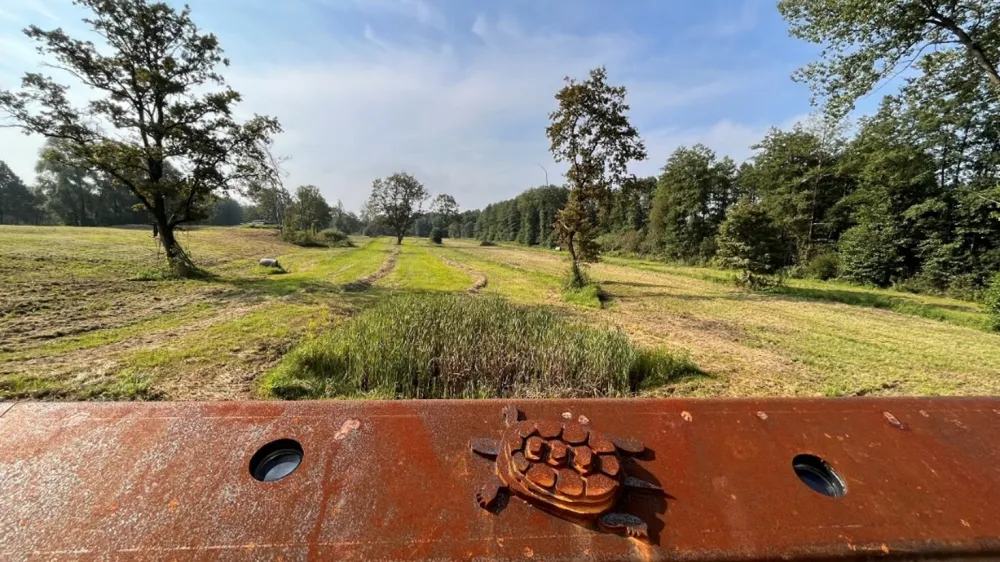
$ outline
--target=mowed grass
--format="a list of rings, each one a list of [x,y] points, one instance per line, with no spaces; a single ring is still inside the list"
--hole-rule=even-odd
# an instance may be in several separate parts
[[[671,377],[638,390],[642,396],[821,396],[911,394],[995,394],[1000,392],[1000,335],[983,330],[983,315],[972,302],[816,281],[790,280],[786,288],[766,294],[745,293],[728,284],[729,273],[709,268],[678,267],[647,260],[609,258],[589,268],[589,274],[611,298],[604,309],[566,300],[561,286],[568,267],[565,253],[506,245],[482,247],[475,241],[446,239],[440,247],[422,239],[405,238],[393,270],[361,291],[344,291],[344,285],[378,272],[394,253],[395,239],[358,237],[354,248],[302,248],[282,243],[273,231],[230,228],[201,228],[181,233],[181,240],[207,275],[198,281],[163,278],[162,257],[146,229],[0,226],[0,399],[243,399],[269,396],[263,383],[296,349],[312,346],[388,298],[464,292],[483,276],[489,282],[468,299],[499,298],[551,314],[571,324],[618,330],[635,348],[694,362],[700,375]],[[287,272],[276,274],[256,265],[261,257],[278,258]],[[519,395],[568,395],[565,388],[537,386]],[[345,395],[407,395],[376,386]]]
[[[474,282],[471,276],[462,270],[450,267],[440,260],[434,252],[432,246],[437,246],[426,240],[420,239],[408,239],[401,248],[396,267],[386,277],[379,281],[379,285],[397,290],[411,291],[459,292],[468,290]]]
[[[0,226],[0,261],[5,282],[0,285],[0,398],[126,399],[131,398],[252,398],[252,381],[277,363],[285,352],[341,317],[353,313],[369,296],[344,293],[343,285],[376,271],[391,253],[389,240],[360,238],[355,249],[305,249],[280,242],[275,231],[231,228],[202,228],[182,233],[182,241],[207,274],[198,280],[178,280],[150,274],[162,270],[162,256],[150,248],[149,231],[134,229]],[[275,274],[256,265],[261,257],[277,257],[288,273]]]

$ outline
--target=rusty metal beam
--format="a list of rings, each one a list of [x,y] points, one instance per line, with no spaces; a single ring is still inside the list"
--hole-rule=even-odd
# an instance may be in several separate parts
[[[225,559],[406,560],[410,559],[561,560],[676,559],[697,560],[822,559],[881,556],[907,558],[1000,557],[1000,399],[858,399],[513,401],[530,419],[584,418],[609,434],[644,440],[655,456],[640,463],[669,495],[628,498],[626,508],[651,523],[649,542],[599,532],[554,516],[513,497],[497,515],[479,508],[472,497],[493,469],[490,463],[469,453],[470,438],[500,435],[502,401],[450,401],[247,403],[21,403],[0,415],[0,559]],[[305,451],[301,466],[285,479],[264,483],[251,478],[248,465],[257,448],[280,437],[297,440]],[[792,458],[804,452],[824,458],[842,477],[848,490],[841,498],[826,497],[804,486],[792,469]]]

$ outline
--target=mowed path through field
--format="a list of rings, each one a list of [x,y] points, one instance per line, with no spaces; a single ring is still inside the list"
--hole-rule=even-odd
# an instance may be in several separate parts
[[[255,380],[274,366],[289,349],[388,294],[401,291],[465,293],[475,285],[479,295],[498,295],[526,305],[552,307],[579,321],[620,328],[638,343],[689,355],[706,375],[672,382],[652,394],[708,395],[993,394],[1000,391],[1000,336],[961,325],[883,310],[778,294],[750,294],[711,280],[721,272],[616,258],[591,266],[590,274],[612,298],[604,310],[564,302],[561,282],[567,268],[565,253],[509,246],[483,247],[471,240],[447,240],[440,246],[408,237],[397,251],[389,238],[357,238],[355,248],[307,249],[282,243],[271,230],[207,228],[182,233],[181,241],[210,276],[200,280],[162,279],[157,271],[162,258],[146,230],[55,227],[0,227],[0,398],[111,399],[252,399]],[[956,322],[974,324],[979,313],[967,302],[919,297]],[[260,257],[277,257],[288,273],[274,275],[255,264]],[[865,289],[812,282],[809,291],[869,291]],[[359,290],[344,289],[365,279]]]

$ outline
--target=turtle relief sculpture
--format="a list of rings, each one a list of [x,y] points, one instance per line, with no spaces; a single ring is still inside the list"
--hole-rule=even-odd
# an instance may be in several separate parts
[[[579,423],[573,422],[519,420],[519,411],[511,405],[503,409],[504,429],[499,441],[488,439],[474,439],[471,443],[471,451],[495,461],[495,473],[475,494],[478,505],[485,509],[492,509],[503,494],[510,492],[534,505],[568,519],[583,523],[595,523],[602,530],[643,538],[648,538],[647,524],[637,516],[614,510],[624,491],[630,490],[661,495],[664,491],[657,485],[627,474],[625,457],[641,455],[646,448],[640,442],[607,436]]]

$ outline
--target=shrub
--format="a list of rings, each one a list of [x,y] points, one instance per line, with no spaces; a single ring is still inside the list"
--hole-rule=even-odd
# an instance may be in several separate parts
[[[304,247],[323,247],[326,245],[319,240],[317,236],[312,232],[307,230],[299,230],[292,228],[286,227],[281,230],[281,239],[286,242]]]
[[[835,252],[832,251],[816,255],[810,260],[803,270],[803,274],[807,277],[826,281],[838,277],[840,269],[840,256]]]
[[[439,398],[627,396],[635,393],[653,383],[664,384],[675,374],[698,372],[687,360],[675,358],[664,351],[650,351],[634,347],[622,331],[573,324],[558,315],[536,307],[518,306],[498,297],[474,297],[459,295],[403,295],[390,297],[290,352],[276,369],[262,379],[260,391],[265,395],[283,398],[324,397]]]
[[[571,262],[570,268],[563,282],[564,289],[571,290],[579,290],[590,284],[589,278],[577,262]]]
[[[741,270],[735,280],[737,285],[755,290],[765,288],[781,281],[777,279],[771,276],[780,273],[784,264],[785,248],[780,231],[771,218],[759,205],[744,200],[733,206],[721,226],[717,237],[718,257],[720,264],[724,267]]]
[[[603,252],[611,254],[637,254],[644,253],[646,237],[641,233],[637,231],[629,231],[621,233],[617,232],[604,234],[597,238],[597,242]]]
[[[983,298],[984,310],[988,314],[990,327],[994,330],[1000,331],[1000,272],[994,276],[994,277],[986,291]]]
[[[443,234],[442,229],[437,227],[433,227],[428,238],[430,241],[436,244],[442,244]]]
[[[319,238],[328,246],[333,247],[353,247],[354,245],[346,234],[334,226],[323,230],[318,233]]]

